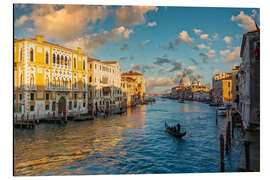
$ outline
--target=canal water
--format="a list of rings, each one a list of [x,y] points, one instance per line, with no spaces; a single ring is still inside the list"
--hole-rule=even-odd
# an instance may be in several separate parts
[[[157,97],[157,102],[151,105],[144,105],[129,109],[126,115],[116,115],[106,118],[99,117],[92,121],[76,122],[70,122],[66,125],[48,124],[40,124],[34,129],[14,129],[14,175],[81,175],[104,174],[139,174],[166,173],[219,172],[219,135],[225,132],[226,117],[218,119],[218,125],[216,125],[215,108],[200,102],[185,101],[185,103],[178,103],[174,100],[164,99]],[[239,139],[236,133],[236,138],[233,139],[232,150],[228,155],[225,155],[225,171],[229,172],[233,172],[237,171],[239,159]],[[164,125],[165,121],[169,124],[173,125],[180,122],[183,128],[187,131],[187,135],[182,139],[175,138],[166,133]]]

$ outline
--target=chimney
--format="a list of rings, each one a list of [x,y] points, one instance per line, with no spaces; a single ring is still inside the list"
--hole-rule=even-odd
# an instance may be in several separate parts
[[[81,48],[79,47],[78,46],[77,50],[80,55],[81,52]]]
[[[40,42],[43,42],[45,40],[44,36],[40,35],[36,35],[36,40]]]

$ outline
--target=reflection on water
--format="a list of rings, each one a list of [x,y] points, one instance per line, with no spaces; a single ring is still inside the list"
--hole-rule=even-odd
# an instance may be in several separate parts
[[[58,175],[81,174],[112,174],[167,173],[202,172],[219,172],[219,147],[218,136],[223,130],[215,125],[215,109],[205,104],[192,102],[178,103],[175,101],[164,99],[158,99],[156,104],[128,109],[127,115],[117,115],[106,118],[97,118],[93,121],[77,122],[70,122],[66,125],[46,124],[41,124],[33,130],[27,129],[14,129],[14,175]],[[185,138],[181,140],[170,136],[164,130],[164,123],[166,120],[170,125],[180,121],[182,125],[188,132]],[[236,171],[236,164],[227,159],[228,163],[226,170],[231,171]],[[238,157],[237,153],[233,154],[229,158],[234,159]]]

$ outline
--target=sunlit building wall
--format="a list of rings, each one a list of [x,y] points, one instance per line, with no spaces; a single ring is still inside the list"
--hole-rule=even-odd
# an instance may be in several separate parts
[[[87,112],[87,55],[81,52],[80,47],[76,50],[71,49],[45,41],[44,36],[37,36],[34,38],[14,39],[14,109],[15,115],[29,114],[30,119],[35,114],[39,116],[40,118],[55,115],[55,116],[62,115],[67,112],[71,114],[83,113]]]

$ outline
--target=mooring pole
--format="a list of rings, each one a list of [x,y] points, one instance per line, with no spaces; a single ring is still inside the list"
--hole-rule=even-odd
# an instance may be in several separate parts
[[[224,138],[222,134],[220,136],[220,171],[223,172],[224,172]]]
[[[244,142],[245,150],[245,161],[246,159],[245,163],[246,167],[246,171],[249,171],[250,169],[250,152],[249,145],[250,147],[250,142],[246,141]]]
[[[230,137],[230,122],[229,120],[227,124],[226,135],[226,147],[225,148],[227,154],[229,152],[230,144],[230,140],[231,142]]]

